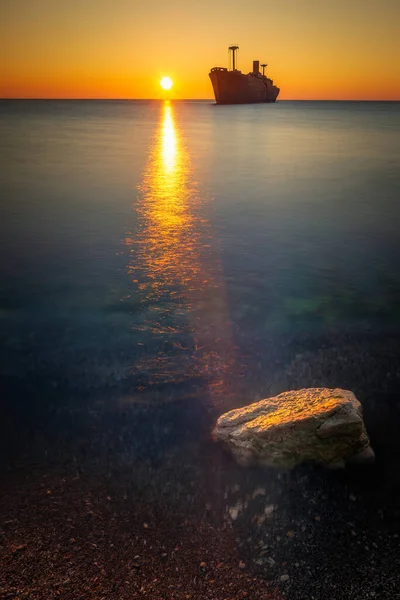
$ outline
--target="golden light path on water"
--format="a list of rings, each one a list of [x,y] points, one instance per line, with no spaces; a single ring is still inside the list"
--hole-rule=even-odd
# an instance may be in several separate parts
[[[198,242],[193,222],[193,202],[197,195],[195,185],[190,176],[189,159],[177,134],[170,103],[165,103],[155,146],[149,160],[142,185],[138,211],[143,227],[139,240],[142,246],[141,258],[143,259],[144,272],[151,280],[151,286],[144,284],[143,289],[147,287],[149,293],[157,293],[158,288],[167,293],[176,285],[195,278],[197,269],[196,242]]]
[[[148,385],[168,383],[173,384],[205,379],[214,399],[218,391],[229,387],[233,364],[234,351],[217,245],[205,214],[211,199],[199,191],[191,160],[176,122],[173,105],[167,101],[163,104],[160,120],[139,191],[138,203],[136,207],[139,229],[125,240],[131,251],[130,271],[139,288],[145,317],[139,327],[149,347],[149,334],[153,340],[153,350],[145,353],[136,368],[147,376]]]

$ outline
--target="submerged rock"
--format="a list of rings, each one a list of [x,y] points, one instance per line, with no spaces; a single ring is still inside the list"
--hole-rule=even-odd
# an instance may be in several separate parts
[[[304,462],[312,462],[332,467],[348,462],[369,462],[374,456],[362,417],[362,408],[360,403],[351,391],[339,389],[317,388],[308,388],[300,390],[284,392],[276,396],[259,401],[248,406],[230,411],[219,418],[213,433],[215,438],[223,442],[230,450],[239,464],[246,465],[261,465],[285,468],[290,468]]]

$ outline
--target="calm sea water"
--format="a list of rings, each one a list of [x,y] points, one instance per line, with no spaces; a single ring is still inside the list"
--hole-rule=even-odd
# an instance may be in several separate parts
[[[272,105],[218,107],[209,102],[2,101],[0,126],[2,163],[0,221],[1,235],[0,312],[6,352],[2,367],[7,377],[42,377],[56,387],[64,383],[77,389],[118,386],[138,398],[188,394],[195,382],[216,397],[235,392],[238,377],[251,380],[258,365],[266,363],[280,336],[303,332],[308,336],[328,330],[339,332],[347,328],[396,326],[400,320],[400,103],[282,102]]]

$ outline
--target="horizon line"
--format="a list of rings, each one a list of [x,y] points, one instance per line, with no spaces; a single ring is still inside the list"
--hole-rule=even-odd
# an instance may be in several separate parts
[[[64,97],[0,97],[0,101],[17,101],[34,101],[32,100],[42,101],[123,101],[129,102],[130,101],[158,101],[165,102],[163,101],[186,102],[190,101],[203,102],[214,102],[216,105],[215,99],[211,98],[130,98],[86,97],[78,98]],[[288,102],[360,102],[400,102],[400,99],[368,99],[364,98],[352,99],[332,99],[334,98],[319,99],[307,98],[309,99],[288,98],[279,100],[275,103]],[[269,104],[260,102],[251,104]],[[243,103],[247,105],[251,103]]]

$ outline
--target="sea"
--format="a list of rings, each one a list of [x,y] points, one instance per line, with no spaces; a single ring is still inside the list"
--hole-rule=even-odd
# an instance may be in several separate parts
[[[266,582],[277,598],[350,600],[376,597],[393,600],[399,588],[400,478],[400,365],[400,102],[279,101],[274,104],[218,106],[212,101],[104,101],[2,100],[0,104],[0,211],[1,255],[0,274],[2,471],[9,498],[20,497],[4,509],[7,520],[20,519],[17,511],[43,511],[41,491],[81,480],[97,491],[92,503],[107,507],[115,496],[131,500],[130,526],[137,537],[151,517],[165,533],[156,553],[183,545],[165,514],[183,514],[181,521],[195,519],[197,533],[207,524],[205,539],[223,540],[228,528],[240,578]],[[305,387],[334,387],[352,390],[361,402],[377,461],[371,469],[334,475],[308,466],[285,474],[237,467],[210,435],[219,414],[284,391]],[[213,597],[205,584],[218,586],[218,575],[205,576],[204,571],[229,559],[211,544],[203,559],[191,548],[196,573],[177,581],[169,575],[151,577],[142,565],[128,587],[104,591],[104,598],[137,598],[147,589],[149,598],[229,598],[223,590]],[[39,531],[53,544],[66,523],[49,515],[34,523],[27,519],[14,536],[40,554]],[[25,551],[18,552],[30,574],[29,585],[20,568],[10,566],[2,589],[26,589],[37,579],[38,598],[49,597],[50,576],[37,577]],[[77,596],[87,571],[64,572],[57,564],[54,569],[71,582],[71,598],[99,596]],[[106,538],[90,542],[110,552]],[[157,581],[168,581],[169,591],[158,590]],[[66,522],[72,518],[60,492]],[[257,518],[261,500],[270,508]],[[163,513],[151,512],[162,497]],[[270,598],[259,595],[250,587],[248,598]],[[241,580],[235,598],[249,585]],[[114,560],[125,565],[125,555]]]

